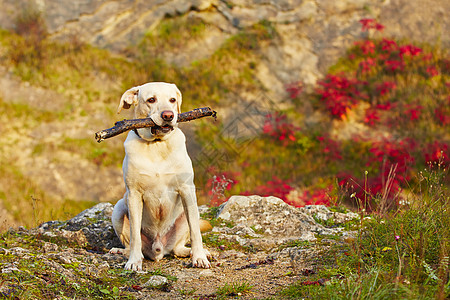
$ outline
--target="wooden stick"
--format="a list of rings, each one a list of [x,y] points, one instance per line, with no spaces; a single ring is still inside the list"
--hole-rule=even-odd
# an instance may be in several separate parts
[[[114,126],[110,128],[99,131],[95,133],[95,138],[99,143],[104,140],[111,137],[118,135],[129,130],[148,127],[152,127],[156,125],[151,118],[145,118],[139,119],[124,120],[116,122]],[[177,122],[186,122],[208,116],[213,116],[216,120],[216,111],[214,111],[208,107],[198,108],[188,112],[180,113],[178,116]]]

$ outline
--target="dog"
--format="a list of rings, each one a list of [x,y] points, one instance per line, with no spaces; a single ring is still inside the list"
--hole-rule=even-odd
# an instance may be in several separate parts
[[[129,255],[125,269],[137,271],[142,270],[143,256],[156,261],[171,253],[179,257],[192,256],[192,266],[210,269],[209,252],[203,248],[201,232],[201,227],[211,226],[207,221],[200,220],[195,190],[193,166],[186,149],[186,138],[177,125],[177,119],[182,103],[182,96],[175,84],[159,82],[150,82],[128,90],[122,95],[117,112],[135,106],[134,113],[135,118],[151,118],[157,126],[130,131],[124,143],[125,153],[123,164],[123,173],[126,189],[124,196],[114,207],[112,215],[112,223],[115,231],[125,249],[114,248],[109,252]],[[191,248],[185,247],[190,238]]]

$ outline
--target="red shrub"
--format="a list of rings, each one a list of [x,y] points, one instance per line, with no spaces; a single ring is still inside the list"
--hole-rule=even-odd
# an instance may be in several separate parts
[[[428,144],[426,148],[429,151],[425,153],[425,159],[427,163],[432,164],[441,164],[449,168],[450,164],[450,158],[449,145],[443,142],[441,142],[435,141],[434,143],[430,144]]]
[[[321,152],[325,154],[327,158],[327,160],[341,160],[342,156],[340,151],[340,147],[339,143],[335,140],[334,140],[327,136],[319,136],[317,138],[319,142],[321,150]]]
[[[287,200],[287,195],[295,189],[290,185],[290,180],[283,180],[275,176],[273,176],[272,180],[267,182],[265,185],[258,186],[251,191],[253,192],[247,191],[241,194],[246,195],[251,195],[256,194],[265,197],[270,196],[274,196],[279,198],[286,202]]]
[[[450,106],[440,106],[434,110],[436,118],[440,121],[441,125],[445,126],[450,124]]]
[[[359,67],[362,73],[368,73],[371,71],[373,66],[376,66],[376,60],[372,58],[368,58],[360,62]]]
[[[364,122],[369,125],[372,126],[376,124],[380,120],[379,111],[378,109],[371,107],[370,106],[367,110],[366,108]]]
[[[428,66],[426,69],[426,71],[429,76],[429,77],[433,77],[439,75],[439,72],[435,66]]]
[[[395,82],[385,81],[387,82],[383,82],[380,84],[376,85],[376,89],[378,92],[380,96],[382,96],[396,89],[397,86]]]
[[[332,75],[328,74],[324,80],[318,83],[320,87],[317,91],[329,112],[334,117],[344,118],[348,111],[357,104],[359,100],[367,98],[360,91],[360,87],[366,83],[353,78],[348,78],[343,75]]]
[[[384,62],[385,66],[385,70],[393,72],[398,70],[400,71],[404,69],[404,64],[402,61],[394,60],[387,60]]]
[[[357,46],[358,46],[364,55],[372,54],[375,53],[375,44],[373,41],[369,40],[366,40],[362,41],[358,41],[354,43],[356,47]]]
[[[362,31],[367,31],[370,29],[374,29],[378,31],[382,31],[385,27],[385,26],[375,21],[375,19],[370,19],[364,18],[366,19],[362,19],[359,21],[362,25]]]
[[[385,38],[384,37],[380,43],[381,47],[382,50],[390,53],[394,51],[398,50],[398,46],[396,42],[394,40],[390,40]]]
[[[418,120],[421,114],[423,107],[423,106],[416,104],[407,104],[405,107],[406,110],[405,111],[406,115],[409,116],[410,121],[414,121]]]
[[[416,146],[414,142],[410,140],[405,140],[393,141],[386,139],[381,140],[381,141],[374,143],[370,151],[374,155],[371,161],[367,162],[367,165],[371,165],[375,162],[377,167],[386,178],[389,173],[390,166],[397,166],[396,170],[397,178],[402,182],[409,179],[408,171],[408,167],[414,162],[414,158],[411,154],[411,150],[412,152]],[[388,166],[386,169],[386,165]]]
[[[399,49],[399,54],[402,59],[405,56],[418,56],[421,52],[422,54],[422,49],[410,44],[410,45],[401,46]]]
[[[263,133],[281,142],[283,146],[287,146],[292,143],[296,141],[295,133],[300,129],[287,121],[287,116],[277,112],[275,114],[271,114],[267,115],[263,127]]]
[[[303,89],[303,83],[301,82],[295,82],[285,86],[286,91],[288,92],[291,99],[295,99],[296,98],[302,93]]]

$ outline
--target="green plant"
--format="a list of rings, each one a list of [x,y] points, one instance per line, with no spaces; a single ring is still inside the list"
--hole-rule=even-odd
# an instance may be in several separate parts
[[[222,287],[218,288],[216,292],[217,295],[223,297],[232,297],[241,296],[242,294],[249,293],[253,287],[249,282],[245,281],[241,282],[237,282],[227,283]]]

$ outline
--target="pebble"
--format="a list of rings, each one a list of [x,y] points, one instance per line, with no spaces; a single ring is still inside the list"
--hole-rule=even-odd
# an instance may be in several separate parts
[[[144,283],[142,287],[147,288],[158,288],[168,283],[168,279],[166,277],[158,275],[152,275],[146,283]]]

